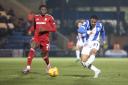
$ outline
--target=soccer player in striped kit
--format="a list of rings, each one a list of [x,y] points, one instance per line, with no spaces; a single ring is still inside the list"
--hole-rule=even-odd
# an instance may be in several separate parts
[[[78,48],[74,51],[76,51],[76,61],[79,61],[80,59],[81,54],[81,50],[83,46],[86,42],[86,36],[85,38],[84,34],[78,33],[77,38],[76,46],[74,47]],[[85,20],[83,19],[78,19],[80,20],[76,20],[75,25],[76,25],[78,29],[77,30],[81,27],[79,26],[83,26],[82,25]]]
[[[79,33],[84,34],[82,33],[86,34],[87,43],[83,46],[81,54],[82,54],[81,57],[81,62],[83,66],[93,71],[94,73],[94,78],[98,78],[98,77],[101,72],[101,70],[96,67],[93,65],[92,65],[95,59],[96,54],[100,47],[100,39],[101,41],[100,37],[102,37],[102,43],[105,43],[105,32],[103,24],[101,23],[96,15],[92,15],[94,16],[91,16],[89,20],[87,20],[83,23],[83,27],[82,25],[78,30]]]

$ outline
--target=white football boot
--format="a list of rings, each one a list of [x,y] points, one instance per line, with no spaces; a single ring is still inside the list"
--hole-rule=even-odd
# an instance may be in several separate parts
[[[25,74],[29,73],[30,71],[30,66],[27,66],[22,72]]]
[[[100,73],[101,73],[101,70],[97,70],[95,73],[94,78],[98,78]]]

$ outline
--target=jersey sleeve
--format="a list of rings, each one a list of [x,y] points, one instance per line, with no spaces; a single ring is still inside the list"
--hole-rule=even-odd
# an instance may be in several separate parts
[[[34,30],[34,26],[33,25],[29,28],[28,32],[33,32]]]
[[[54,19],[51,15],[50,18],[49,22],[50,26],[48,30],[50,32],[55,32],[56,30],[56,24]]]
[[[86,29],[84,26],[80,26],[77,31],[79,32],[77,33],[82,33],[80,34],[86,33],[87,30]]]
[[[105,41],[106,35],[105,30],[103,25],[102,27],[101,32],[101,36],[103,43]]]
[[[29,29],[28,32],[34,32],[34,31],[36,28],[35,18],[34,17],[32,24]]]

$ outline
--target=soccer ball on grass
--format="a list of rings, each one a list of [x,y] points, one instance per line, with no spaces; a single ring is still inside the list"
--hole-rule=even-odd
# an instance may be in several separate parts
[[[59,75],[59,72],[57,67],[53,67],[49,69],[48,73],[51,77],[55,77]]]

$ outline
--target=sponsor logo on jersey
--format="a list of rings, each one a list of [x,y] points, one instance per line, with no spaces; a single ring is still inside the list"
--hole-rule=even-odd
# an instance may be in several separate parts
[[[36,22],[36,24],[46,24],[46,22]]]

